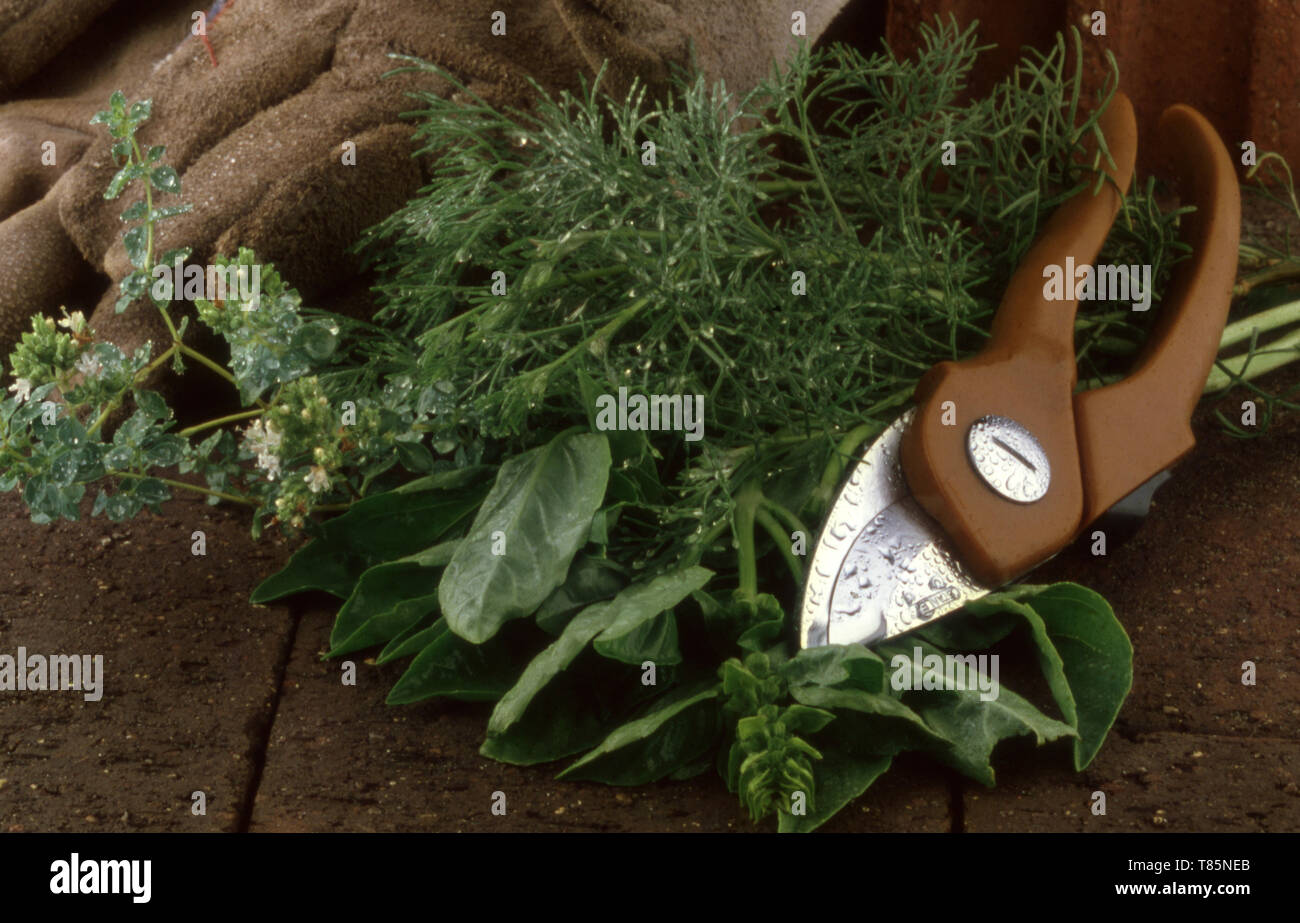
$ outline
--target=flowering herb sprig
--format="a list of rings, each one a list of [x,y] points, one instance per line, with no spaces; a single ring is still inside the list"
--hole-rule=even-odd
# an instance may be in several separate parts
[[[113,200],[139,188],[144,194],[123,211],[125,249],[133,269],[119,284],[118,313],[146,298],[158,311],[171,338],[156,355],[149,343],[127,356],[117,345],[100,341],[80,310],[58,319],[36,316],[9,358],[14,379],[0,405],[0,490],[20,488],[35,522],[76,518],[89,485],[99,485],[90,513],[122,521],[147,508],[155,512],[177,489],[199,492],[215,503],[223,500],[254,507],[254,534],[269,521],[300,529],[314,510],[342,509],[397,463],[422,474],[435,468],[434,455],[422,446],[421,411],[401,384],[377,394],[325,392],[316,372],[331,362],[340,330],[334,320],[304,318],[299,294],[269,265],[259,265],[252,251],[241,248],[234,258],[217,257],[212,268],[184,267],[192,250],[178,247],[156,256],[159,223],[191,210],[189,204],[159,206],[159,196],[180,196],[181,182],[176,170],[163,162],[165,147],[141,145],[136,133],[152,112],[151,100],[129,103],[120,91],[91,122],[107,126],[118,170],[103,194]],[[237,390],[243,410],[177,430],[173,413],[161,395],[144,387],[166,362],[184,375],[186,360],[200,363]],[[175,271],[184,266],[183,278],[222,279],[215,298],[193,297],[199,321],[225,339],[231,350],[228,366],[194,348],[183,338],[191,318],[171,313],[183,287]],[[121,409],[133,405],[134,411],[108,435]],[[169,476],[171,469],[202,478],[201,484]]]

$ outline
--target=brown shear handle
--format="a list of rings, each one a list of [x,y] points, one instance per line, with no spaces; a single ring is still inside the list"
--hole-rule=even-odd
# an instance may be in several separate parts
[[[1163,301],[1160,316],[1130,376],[1114,384],[1077,395],[1074,404],[1084,487],[1084,512],[1081,525],[1086,526],[1150,477],[1170,466],[1191,450],[1195,442],[1189,422],[1215,358],[1229,308],[1237,267],[1240,226],[1240,193],[1231,159],[1209,121],[1188,106],[1175,104],[1163,113],[1158,128],[1167,149],[1176,152],[1178,176],[1196,211],[1182,217],[1182,239],[1191,246],[1194,256],[1180,266]]]
[[[1100,123],[1114,166],[1108,173],[1115,182],[1094,195],[1086,189],[1058,209],[1014,275],[993,322],[991,340],[972,360],[938,363],[917,385],[917,416],[902,438],[901,461],[910,489],[920,505],[942,525],[967,567],[982,582],[993,587],[1018,577],[1069,543],[1084,524],[1192,447],[1188,419],[1217,350],[1235,271],[1237,223],[1236,182],[1226,152],[1207,123],[1187,107],[1173,107],[1160,122],[1174,132],[1195,185],[1195,203],[1206,211],[1190,238],[1197,256],[1181,270],[1135,374],[1123,382],[1075,399],[1073,279],[1066,278],[1065,299],[1049,300],[1044,288],[1047,267],[1092,264],[1120,207],[1118,189],[1128,189],[1136,153],[1136,125],[1130,100],[1117,92]],[[966,440],[971,424],[987,414],[1009,417],[1033,433],[1050,463],[1050,487],[1038,501],[1020,504],[1004,498],[981,479],[967,457]],[[1075,407],[1083,414],[1076,432]]]

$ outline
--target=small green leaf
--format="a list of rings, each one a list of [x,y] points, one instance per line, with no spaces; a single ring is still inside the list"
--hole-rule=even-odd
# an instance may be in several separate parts
[[[428,448],[419,442],[397,441],[394,446],[402,465],[414,473],[423,473],[431,471],[434,466],[434,458]]]
[[[118,197],[130,181],[138,175],[136,167],[132,164],[126,164],[111,179],[104,193],[104,199],[111,200]]]
[[[159,191],[175,194],[180,194],[180,179],[175,169],[168,165],[163,165],[155,168],[149,173],[149,182]]]
[[[171,419],[171,411],[165,400],[158,392],[147,390],[134,390],[133,395],[137,407],[148,419],[157,421]]]
[[[146,200],[142,199],[137,201],[127,208],[120,216],[123,222],[129,222],[144,219],[148,213],[148,206]]]
[[[145,478],[136,482],[136,486],[133,493],[140,502],[150,506],[155,506],[171,498],[170,490],[164,482],[156,478]]]
[[[187,441],[178,436],[169,434],[160,436],[147,442],[142,448],[143,457],[149,465],[160,468],[166,468],[178,464],[184,457],[187,446]]]
[[[136,269],[119,283],[119,288],[121,295],[116,303],[116,312],[120,313],[133,302],[146,293],[149,286],[149,276],[143,269]]]
[[[142,224],[137,227],[133,227],[122,236],[122,243],[126,245],[126,257],[136,269],[144,269],[144,264],[148,259],[148,241],[149,237],[147,227]]]

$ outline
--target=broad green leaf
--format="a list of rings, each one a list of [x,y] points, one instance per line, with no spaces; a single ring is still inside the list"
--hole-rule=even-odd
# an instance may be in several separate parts
[[[562,434],[546,445],[506,460],[456,556],[452,559],[439,590],[441,608],[453,632],[477,644],[491,638],[506,621],[532,614],[555,588],[563,583],[571,560],[586,539],[591,519],[603,500],[610,464],[609,446],[603,435]],[[504,553],[494,554],[500,547],[498,539],[505,539]]]
[[[480,754],[500,761],[517,765],[531,765],[555,761],[589,749],[604,738],[613,715],[607,700],[612,697],[610,691],[585,682],[577,675],[564,675],[546,687],[537,697],[534,708],[521,720],[513,724],[505,733],[487,736],[480,748]]]
[[[570,615],[585,606],[613,596],[628,583],[621,568],[604,558],[584,554],[576,557],[570,566],[565,582],[544,601],[537,611],[535,618],[538,626],[551,635],[559,635]]]
[[[897,699],[885,694],[867,692],[860,689],[808,685],[791,688],[791,696],[803,705],[837,712],[837,720],[844,720],[846,711],[856,713],[855,727],[862,731],[862,745],[873,753],[891,755],[910,749],[931,749],[944,746],[947,741],[928,726],[919,714]]]
[[[1097,754],[1132,685],[1132,645],[1108,603],[1097,593],[1075,584],[1063,583],[1039,588],[1019,602],[1006,601],[1002,604],[1026,620],[1036,646],[1040,665],[1055,700],[1067,722],[1079,733],[1074,743],[1074,768],[1083,770]]]
[[[346,599],[362,574],[372,565],[396,559],[428,547],[470,514],[479,504],[482,493],[479,489],[459,492],[429,491],[414,493],[388,492],[357,501],[347,512],[324,524],[321,535],[296,553],[282,570],[268,578],[253,591],[251,602],[263,603],[305,590],[318,589]]]
[[[791,686],[811,685],[832,686],[847,684],[864,691],[880,693],[884,690],[885,670],[883,661],[871,651],[860,645],[830,645],[800,650],[797,654],[781,666],[780,673]]]
[[[443,567],[450,558],[456,543],[447,542],[410,557],[373,566],[363,574],[338,613],[331,635],[331,649],[326,656],[332,657],[389,641],[437,609],[437,588]]]
[[[594,604],[581,612],[570,621],[560,636],[530,662],[512,688],[500,699],[489,720],[488,737],[502,734],[523,717],[525,711],[539,693],[577,657],[593,638],[615,621],[615,613],[609,602]]]
[[[375,659],[376,664],[382,665],[392,661],[417,654],[437,637],[436,627],[441,619],[440,614],[435,611],[430,613],[390,640]],[[445,630],[445,624],[441,630]]]
[[[602,743],[559,774],[559,779],[583,779],[618,785],[642,785],[657,780],[686,766],[707,750],[718,735],[720,716],[717,700],[720,691],[715,681],[702,689],[685,691],[656,706],[649,713],[616,729]]]
[[[625,633],[606,641],[603,636],[598,636],[593,643],[594,649],[604,657],[639,666],[647,661],[653,662],[657,667],[682,663],[682,656],[678,646],[678,635],[675,615],[670,611],[662,612]]]
[[[499,702],[489,721],[488,734],[492,736],[504,733],[522,717],[540,691],[567,667],[597,635],[608,641],[622,638],[644,621],[677,604],[712,575],[706,569],[693,567],[660,576],[648,582],[636,584],[624,590],[616,598],[589,606],[572,619],[558,638],[530,662],[515,685]]]
[[[471,644],[453,634],[441,618],[429,629],[421,633],[427,642],[392,688],[386,700],[389,705],[409,704],[436,697],[444,697],[468,701],[495,701],[510,687],[518,672],[517,664],[510,647],[498,639],[483,645]]]
[[[603,630],[594,642],[595,649],[603,656],[639,665],[646,660],[654,660],[657,665],[679,663],[682,657],[677,649],[677,634],[675,620],[669,610],[705,584],[712,576],[712,572],[702,567],[691,567],[663,575],[645,584],[636,584],[620,593],[609,605],[615,608],[617,616],[614,622]]]
[[[990,761],[991,752],[999,740],[1032,733],[1039,744],[1064,737],[1077,736],[1072,727],[1045,715],[1023,698],[1004,686],[996,689],[996,699],[986,700],[979,688],[980,674],[963,667],[951,686],[947,678],[934,672],[930,658],[939,658],[935,663],[942,662],[942,652],[919,639],[904,647],[901,642],[878,647],[881,654],[890,654],[890,663],[909,668],[911,692],[905,695],[906,702],[924,721],[931,730],[948,742],[937,754],[939,758],[970,777],[990,787],[994,785],[994,774]],[[916,660],[911,653],[918,647],[922,650],[921,661]],[[926,683],[944,688],[925,690]],[[906,658],[907,664],[895,660],[896,656]]]

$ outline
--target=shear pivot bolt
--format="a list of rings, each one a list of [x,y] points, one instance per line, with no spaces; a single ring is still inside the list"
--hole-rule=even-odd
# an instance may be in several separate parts
[[[1039,442],[1030,431],[1013,419],[995,415],[987,415],[975,421],[968,432],[967,443],[968,455],[975,469],[989,487],[1005,498],[1020,503],[1032,503],[1044,497],[1050,483],[1050,464]]]

